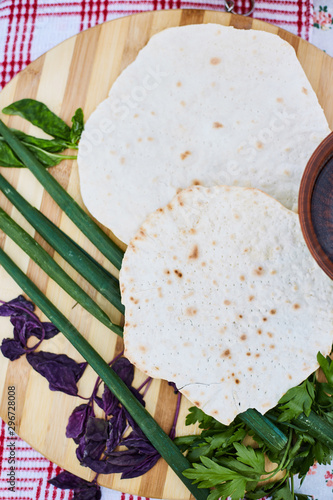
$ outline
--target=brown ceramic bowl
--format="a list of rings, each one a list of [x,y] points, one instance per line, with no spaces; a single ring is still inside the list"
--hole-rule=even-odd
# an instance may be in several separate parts
[[[301,181],[299,195],[299,213],[301,228],[307,245],[312,255],[322,269],[333,279],[333,133],[331,133],[317,148],[308,162]]]

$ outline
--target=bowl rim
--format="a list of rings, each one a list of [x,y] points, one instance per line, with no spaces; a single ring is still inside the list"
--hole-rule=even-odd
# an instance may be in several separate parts
[[[322,247],[318,239],[313,226],[311,206],[314,187],[319,175],[333,157],[333,132],[331,132],[318,146],[310,158],[307,164],[302,177],[299,190],[298,204],[298,208],[300,224],[303,235],[310,252],[318,264],[331,279],[333,279],[333,263]]]

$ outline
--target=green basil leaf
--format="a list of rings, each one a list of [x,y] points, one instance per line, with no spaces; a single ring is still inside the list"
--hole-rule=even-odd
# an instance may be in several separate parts
[[[26,134],[19,130],[15,129],[11,129],[14,133],[25,145],[30,144],[34,145],[46,151],[53,153],[58,153],[62,152],[67,149],[73,147],[73,145],[62,139],[49,139],[37,138],[33,136]]]
[[[71,143],[76,144],[79,140],[84,129],[84,119],[83,112],[81,108],[78,108],[72,118],[72,127],[70,133],[70,137]]]
[[[41,163],[46,167],[50,167],[58,165],[62,160],[69,159],[76,159],[76,156],[72,155],[63,155],[46,151],[43,150],[31,144],[26,144],[27,148],[30,149]]]
[[[4,167],[8,167],[21,168],[25,166],[23,164],[8,145],[6,142],[5,143],[3,139],[0,135],[0,166]]]
[[[33,99],[23,99],[13,103],[2,110],[4,114],[20,116],[39,128],[52,137],[60,138],[70,142],[70,137],[71,129],[63,120],[56,115],[44,104]]]

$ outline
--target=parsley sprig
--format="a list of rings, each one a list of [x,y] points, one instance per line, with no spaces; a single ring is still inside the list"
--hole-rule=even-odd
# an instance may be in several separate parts
[[[225,500],[228,496],[233,500],[245,499],[254,500],[269,496],[274,500],[308,500],[312,496],[294,492],[294,478],[296,474],[303,481],[309,469],[314,463],[327,464],[331,462],[333,455],[333,363],[329,356],[325,357],[318,352],[318,361],[326,381],[320,382],[315,372],[298,386],[290,389],[280,400],[277,406],[266,413],[265,417],[288,438],[284,447],[279,450],[272,448],[247,425],[246,421],[238,417],[228,426],[222,424],[195,407],[191,408],[186,420],[187,425],[198,423],[202,433],[177,438],[176,443],[191,463],[192,467],[183,473],[201,488],[212,488],[208,500]],[[255,441],[251,445],[247,444],[250,436]],[[271,468],[267,470],[267,457],[271,463]]]

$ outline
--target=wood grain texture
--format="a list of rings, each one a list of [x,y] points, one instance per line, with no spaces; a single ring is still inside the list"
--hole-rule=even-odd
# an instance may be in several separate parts
[[[135,59],[138,52],[147,42],[152,35],[168,27],[198,23],[208,23],[213,22],[241,29],[262,30],[276,34],[291,43],[324,109],[331,128],[333,128],[333,60],[314,46],[281,29],[263,22],[230,14],[191,9],[153,12],[118,19],[90,29],[62,43],[31,64],[11,81],[0,94],[0,109],[20,98],[33,97],[44,102],[68,121],[77,107],[82,107],[87,119],[100,101],[107,97],[110,87],[122,70]],[[62,467],[87,479],[93,479],[94,473],[80,466],[75,456],[75,443],[65,437],[66,423],[71,412],[82,400],[50,391],[44,379],[32,371],[23,358],[11,364],[1,357],[0,370],[0,417],[7,420],[7,385],[15,385],[17,389],[16,425],[18,434],[42,454]],[[78,306],[9,240],[0,233],[0,244],[90,342],[99,353],[109,362],[121,348],[121,341],[105,327]],[[110,488],[143,496],[173,500],[186,500],[190,498],[189,492],[161,459],[150,472],[141,478],[121,481],[119,475],[99,476],[100,483]],[[41,210],[105,266],[114,272],[113,268],[105,259],[73,225],[44,191],[30,173],[24,170],[1,169],[2,174],[35,206]],[[165,382],[154,380],[147,396],[147,408],[167,432],[172,422],[176,401],[172,388]],[[82,204],[79,188],[77,164],[67,161],[50,170],[60,183]],[[56,253],[54,257],[67,272],[83,286],[115,322],[121,321],[120,314],[86,283]],[[54,352],[65,353],[80,361],[78,354],[62,335],[44,343],[43,349]],[[0,267],[1,299],[8,300],[18,295],[20,290]],[[4,197],[0,194],[0,206],[33,235],[31,228]],[[89,368],[80,383],[80,393],[84,396],[90,395],[96,376]],[[189,404],[183,397],[177,432],[179,436],[192,432],[194,428],[185,428],[184,422]],[[1,117],[10,124],[31,133],[34,129],[16,117]],[[7,318],[0,318],[0,339],[11,336],[13,331]],[[139,385],[144,379],[143,374],[136,372],[134,384]]]

